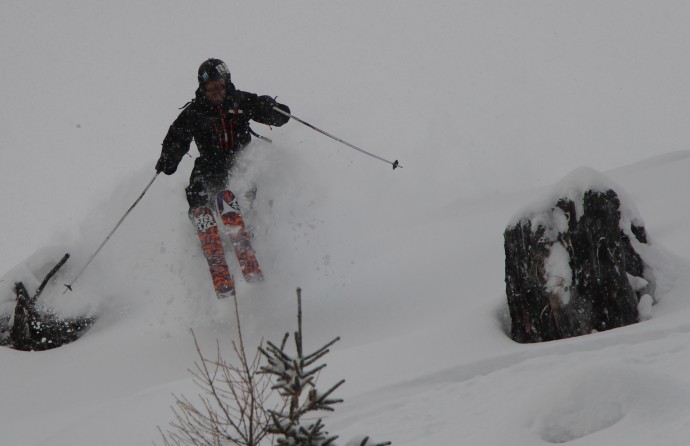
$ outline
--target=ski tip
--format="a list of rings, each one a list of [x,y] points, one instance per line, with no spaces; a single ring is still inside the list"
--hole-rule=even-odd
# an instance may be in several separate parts
[[[255,272],[249,272],[244,274],[245,281],[250,284],[255,283],[260,283],[264,281],[264,277],[262,272],[261,271],[257,271]]]
[[[216,292],[217,298],[220,300],[233,297],[232,298],[236,297],[236,294],[234,289],[222,292]]]

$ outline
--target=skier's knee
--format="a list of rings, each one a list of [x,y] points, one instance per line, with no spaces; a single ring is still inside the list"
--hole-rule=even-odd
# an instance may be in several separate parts
[[[210,198],[207,192],[202,188],[192,187],[195,185],[191,185],[186,188],[186,197],[189,205],[190,211],[199,207],[208,206],[210,202]]]

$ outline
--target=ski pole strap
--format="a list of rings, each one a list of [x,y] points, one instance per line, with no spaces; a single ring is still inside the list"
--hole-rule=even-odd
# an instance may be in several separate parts
[[[398,160],[392,161],[387,160],[379,156],[364,150],[325,131],[320,129],[309,123],[275,106],[274,105],[273,110],[291,118],[300,123],[341,143],[345,145],[369,156],[392,165],[393,169],[400,167],[401,169],[403,166],[399,164]]]
[[[272,140],[270,138],[262,136],[251,129],[251,127],[249,127],[249,132],[254,136],[266,142],[271,143],[272,143]]]

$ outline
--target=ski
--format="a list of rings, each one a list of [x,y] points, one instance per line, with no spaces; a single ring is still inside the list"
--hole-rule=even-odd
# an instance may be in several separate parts
[[[207,260],[214,287],[216,294],[219,299],[235,296],[235,291],[234,280],[226,261],[222,242],[215,218],[211,209],[207,207],[199,207],[190,212],[190,217],[196,228],[201,243],[204,256]]]
[[[263,280],[263,274],[257,259],[255,251],[251,244],[251,234],[247,231],[236,196],[230,190],[223,190],[216,195],[217,210],[222,223],[222,231],[227,235],[231,242],[242,271],[244,277],[247,282],[259,282]]]

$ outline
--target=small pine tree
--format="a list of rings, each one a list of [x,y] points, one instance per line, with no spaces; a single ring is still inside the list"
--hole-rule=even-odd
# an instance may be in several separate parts
[[[322,420],[305,421],[305,415],[319,411],[334,411],[332,406],[344,400],[330,397],[346,380],[341,380],[323,393],[316,388],[316,376],[327,364],[316,365],[329,351],[330,347],[340,339],[336,338],[313,353],[305,355],[303,349],[301,291],[298,287],[298,330],[294,333],[295,351],[292,355],[285,351],[289,333],[283,337],[280,347],[268,341],[266,348],[259,346],[255,357],[250,362],[245,352],[236,297],[234,301],[239,344],[232,344],[240,365],[236,366],[224,360],[218,347],[216,359],[212,360],[205,358],[195,336],[194,340],[200,360],[193,372],[196,384],[204,390],[201,408],[183,397],[177,397],[173,410],[176,420],[171,423],[173,430],[166,433],[160,430],[165,446],[218,446],[230,444],[241,446],[261,446],[269,441],[279,446],[335,446],[334,442],[339,437],[325,432]],[[269,409],[269,403],[276,390],[283,401]],[[366,436],[358,446],[389,446],[390,442],[371,444]],[[260,357],[266,358],[267,365],[260,365]],[[275,377],[275,385],[270,384]]]
[[[262,372],[273,375],[277,382],[272,389],[277,389],[286,402],[284,411],[269,411],[273,421],[271,431],[279,435],[278,446],[330,446],[338,437],[325,433],[322,420],[318,419],[314,422],[303,423],[302,418],[309,412],[322,411],[333,411],[333,404],[342,403],[342,399],[331,399],[330,395],[346,381],[341,380],[324,393],[319,393],[315,386],[316,376],[327,364],[315,365],[318,360],[328,353],[330,348],[339,338],[333,340],[313,353],[305,356],[303,349],[301,290],[298,288],[298,329],[294,334],[296,356],[291,356],[285,349],[289,334],[285,335],[279,347],[267,341],[267,349],[260,348],[260,352],[267,358],[268,365],[261,367]]]
[[[259,349],[269,364],[261,367],[261,372],[274,376],[276,383],[272,388],[278,390],[286,403],[281,410],[269,410],[273,424],[270,430],[278,435],[277,446],[331,446],[338,437],[325,431],[323,421],[319,418],[314,421],[304,421],[305,415],[312,412],[323,411],[333,411],[333,405],[343,402],[343,400],[331,398],[332,393],[346,381],[342,379],[323,393],[316,388],[316,378],[318,373],[328,365],[324,363],[317,365],[318,361],[328,353],[331,346],[341,339],[337,337],[311,354],[305,354],[303,348],[301,289],[297,288],[298,310],[298,328],[294,334],[295,348],[294,356],[286,352],[286,344],[290,333],[286,333],[279,347],[267,341],[267,347]],[[369,438],[365,437],[359,446],[367,446]],[[391,442],[385,442],[371,446],[387,446]]]

